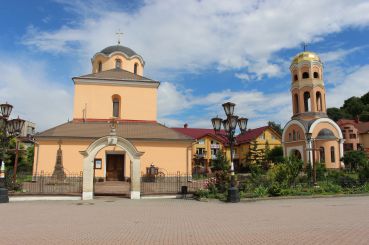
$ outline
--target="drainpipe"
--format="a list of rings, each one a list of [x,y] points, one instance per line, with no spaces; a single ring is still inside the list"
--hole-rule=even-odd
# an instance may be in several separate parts
[[[36,141],[32,142],[34,143],[34,150],[36,145],[37,145],[37,153],[36,157],[35,170],[34,175],[35,173],[37,177],[38,166],[39,158],[39,145]],[[33,174],[32,181],[36,181],[35,177],[34,176]]]

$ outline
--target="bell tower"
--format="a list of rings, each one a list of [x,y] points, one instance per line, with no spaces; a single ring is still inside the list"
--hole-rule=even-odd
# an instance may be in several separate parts
[[[290,66],[291,78],[291,89],[290,89],[292,98],[293,114],[292,119],[312,120],[323,117],[327,117],[326,110],[325,89],[323,79],[323,66],[319,56],[312,52],[305,51],[298,54],[294,57]]]

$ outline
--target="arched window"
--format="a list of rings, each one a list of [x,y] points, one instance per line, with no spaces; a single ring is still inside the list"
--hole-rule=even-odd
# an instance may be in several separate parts
[[[320,92],[318,92],[320,91],[316,92],[316,103],[317,111],[322,111],[322,97]]]
[[[120,59],[116,59],[115,67],[121,69],[121,63],[122,63]]]
[[[320,155],[320,161],[321,163],[325,163],[325,151],[324,147],[320,147],[319,149]]]
[[[335,161],[335,150],[334,146],[331,146],[330,150],[331,156],[331,162],[334,163]]]
[[[307,72],[303,72],[302,77],[304,79],[310,78],[309,77],[309,73]]]
[[[293,130],[293,141],[296,141],[296,132],[297,131]]]
[[[313,75],[314,78],[319,78],[319,73],[318,72],[314,72]]]
[[[296,73],[294,76],[294,81],[297,81],[298,79],[298,77]]]
[[[289,134],[289,141],[293,140],[292,139],[292,136],[290,132]]]
[[[102,63],[103,62],[99,61],[98,66],[98,72],[101,72],[102,70]]]
[[[295,112],[296,114],[299,113],[299,101],[298,94],[296,94],[295,93],[294,98]]]
[[[134,74],[137,74],[138,66],[138,65],[136,62],[134,65]]]
[[[300,140],[300,132],[297,132],[297,140]]]
[[[119,95],[113,95],[112,99],[113,105],[113,117],[119,118],[120,116],[120,106],[121,100]]]
[[[304,106],[305,112],[311,111],[310,110],[310,94],[309,92],[305,92],[304,95]]]

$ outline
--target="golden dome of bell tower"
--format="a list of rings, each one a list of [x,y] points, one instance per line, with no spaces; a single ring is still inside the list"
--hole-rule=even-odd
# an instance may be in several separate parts
[[[292,119],[298,119],[309,120],[324,117],[326,117],[326,110],[325,89],[323,79],[323,66],[319,56],[312,52],[305,51],[298,54],[294,57],[290,66],[291,78],[291,89],[290,89],[292,97],[293,113]]]

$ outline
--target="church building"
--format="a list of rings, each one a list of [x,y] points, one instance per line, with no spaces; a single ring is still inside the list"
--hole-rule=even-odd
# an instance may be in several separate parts
[[[167,127],[157,122],[157,95],[160,82],[143,76],[145,63],[142,57],[131,49],[123,46],[117,45],[108,47],[95,54],[91,60],[93,73],[73,78],[74,86],[74,97],[73,120],[40,133],[36,135],[37,144],[35,148],[34,173],[44,171],[52,174],[62,155],[62,166],[65,173],[83,172],[83,192],[82,196],[84,200],[92,199],[94,194],[94,178],[104,181],[125,181],[130,182],[130,198],[135,199],[140,199],[140,179],[142,174],[146,172],[146,168],[152,164],[168,173],[178,172],[185,174],[190,173],[191,161],[191,147],[193,139]]]
[[[343,137],[340,127],[332,120],[328,118],[326,111],[326,93],[323,78],[323,65],[318,55],[312,52],[305,51],[298,54],[294,57],[290,66],[291,78],[291,91],[293,115],[290,121],[285,125],[282,136],[284,155],[289,156],[293,155],[303,160],[305,164],[324,163],[326,167],[334,169],[343,168],[344,166],[340,159],[343,155]]]

